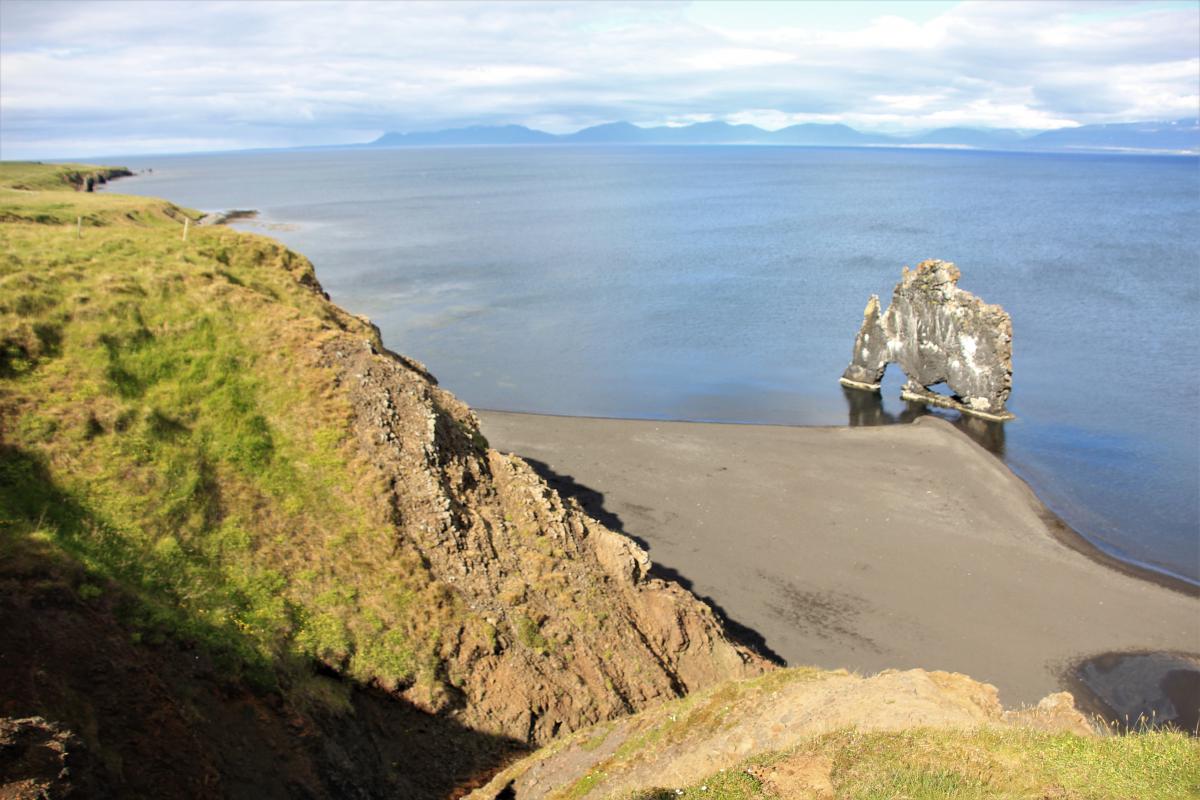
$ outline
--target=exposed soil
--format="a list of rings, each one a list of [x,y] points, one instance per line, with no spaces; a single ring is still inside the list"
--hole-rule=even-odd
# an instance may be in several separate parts
[[[972,728],[982,725],[1015,725],[1091,736],[1091,727],[1065,694],[1048,696],[1035,708],[1020,712],[1004,711],[994,688],[958,674],[913,670],[901,672],[889,671],[867,678],[841,672],[787,671],[746,682],[727,684],[689,699],[658,708],[618,722],[591,735],[576,736],[558,746],[545,749],[513,765],[470,796],[474,800],[539,800],[574,796],[570,788],[586,776],[595,776],[597,797],[623,797],[657,787],[685,786],[720,770],[731,768],[750,756],[785,751],[814,736],[851,726],[860,731],[887,731],[917,728]],[[831,793],[828,765],[818,758],[780,763],[762,771],[760,779],[781,791],[779,797],[796,798]]]

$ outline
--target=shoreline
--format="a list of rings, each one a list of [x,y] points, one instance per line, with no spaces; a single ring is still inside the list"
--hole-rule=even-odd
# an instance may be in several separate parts
[[[669,555],[663,558],[660,542],[593,512],[600,520],[651,550],[651,559],[659,565],[657,576],[676,582],[714,608],[724,618],[733,636],[759,645],[766,653],[794,663],[816,663],[822,667],[867,670],[913,666],[964,672],[1000,686],[1008,702],[1034,702],[1044,694],[1066,687],[1072,663],[1118,650],[1169,650],[1200,649],[1200,636],[1192,635],[1174,639],[1131,639],[1115,646],[1094,635],[1085,638],[1087,644],[1056,653],[1048,660],[1020,634],[1013,636],[995,619],[979,627],[995,630],[1021,653],[1024,665],[1010,664],[1006,672],[991,673],[982,661],[970,662],[968,647],[913,650],[894,656],[884,654],[895,652],[885,633],[862,634],[856,627],[861,623],[880,630],[881,616],[870,613],[869,591],[843,592],[838,583],[821,594],[785,578],[767,591],[782,596],[777,608],[766,609],[778,615],[790,615],[809,631],[808,644],[817,639],[819,662],[807,657],[798,662],[794,646],[776,646],[777,632],[761,621],[761,611],[747,613],[723,599],[726,579],[692,578],[696,571]],[[969,437],[970,447],[1021,488],[1041,523],[1039,533],[1043,544],[1054,543],[1093,565],[1098,570],[1087,577],[1102,586],[1110,585],[1103,576],[1122,576],[1193,600],[1200,592],[1181,581],[1125,563],[1102,551],[1051,513],[1029,486],[1000,458]],[[495,412],[476,409],[485,421],[484,432],[492,438],[486,419],[504,415],[541,422],[549,419],[572,425],[587,421],[617,425],[668,425],[757,431],[851,433],[885,439],[889,430],[937,426],[952,430],[951,424],[934,414],[926,423],[908,425],[803,427],[754,423],[692,423],[544,415],[518,412]],[[915,591],[906,612],[911,619],[940,604],[923,600]],[[506,447],[496,438],[497,449],[510,449],[534,463],[535,468],[550,466],[526,450]],[[927,644],[934,643],[943,624],[925,625]],[[551,476],[549,482],[564,494],[574,494]],[[608,487],[608,481],[589,481],[590,485]],[[1099,627],[1088,628],[1089,634],[1099,633]],[[1150,605],[1170,606],[1156,600]],[[910,559],[910,567],[922,560]],[[750,575],[751,582],[762,575]]]
[[[1121,459],[1125,466],[1113,471],[1119,480],[1138,475],[1129,496],[1139,499],[1134,503],[1108,502],[1113,495],[1099,489],[1105,481],[1074,479],[1069,458],[1087,458],[1087,451],[1061,447],[1053,457],[1040,460],[1036,449],[1031,451],[1028,438],[1010,432],[1010,452],[1004,455],[1004,432],[1000,426],[973,417],[961,428],[975,421],[999,431],[999,455],[1009,469],[1026,482],[1067,529],[1056,533],[1064,542],[1107,565],[1190,594],[1200,594],[1200,575],[1193,575],[1192,550],[1188,545],[1189,525],[1194,525],[1193,515],[1186,506],[1176,500],[1163,517],[1154,517],[1150,498],[1159,488],[1140,476],[1146,475],[1141,460]],[[275,232],[290,226],[287,215],[276,218],[264,207],[266,215],[253,219],[231,219],[233,229],[277,237],[304,251],[303,244]],[[887,411],[851,408],[851,426],[856,414],[879,419],[888,416]],[[642,414],[642,408],[624,406],[616,412]],[[334,296],[349,306],[363,307],[350,297]],[[817,423],[845,424],[839,420],[817,419]],[[457,381],[453,388],[465,392],[470,388]],[[1144,520],[1159,519],[1162,527],[1153,527]],[[828,399],[824,393],[813,393],[822,403]],[[734,424],[765,424],[752,419]],[[1173,476],[1186,475],[1181,469],[1171,469]],[[318,265],[318,275],[325,275],[326,268]],[[1063,429],[1062,420],[1049,422]],[[1168,487],[1179,487],[1178,477]],[[378,307],[370,314],[384,315]],[[1187,497],[1181,491],[1171,497]],[[532,404],[515,403],[518,408]],[[574,403],[563,404],[568,411]]]
[[[494,448],[522,455],[559,493],[576,498],[592,516],[647,547],[658,577],[676,581],[713,606],[742,635],[789,663],[870,671],[915,667],[963,672],[998,686],[1006,704],[1027,703],[1072,685],[1072,665],[1111,653],[1200,651],[1200,595],[1185,586],[1108,558],[1058,519],[1005,463],[940,417],[922,417],[913,424],[869,427],[807,427],[567,417],[476,409]]]
[[[947,421],[981,450],[996,460],[1028,490],[1041,515],[1050,535],[1055,541],[1100,565],[1118,573],[1165,588],[1191,598],[1200,598],[1200,584],[1173,573],[1120,557],[1105,550],[1069,524],[1041,499],[1030,482],[1000,455],[989,450],[975,438],[951,422]],[[843,425],[793,425],[778,423],[741,422],[621,417],[517,411],[472,407],[478,415],[507,415],[572,420],[594,420],[616,422],[645,422],[656,423],[806,430],[836,430],[860,428],[883,428],[895,425],[911,425],[912,421],[859,426]],[[935,414],[928,414],[939,419],[944,419]]]

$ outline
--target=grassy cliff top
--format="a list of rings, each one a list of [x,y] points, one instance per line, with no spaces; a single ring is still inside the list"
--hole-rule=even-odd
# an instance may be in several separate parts
[[[622,800],[789,800],[833,798],[840,800],[946,800],[1047,800],[1119,800],[1142,797],[1164,800],[1191,800],[1200,792],[1200,748],[1186,735],[1178,732],[1148,731],[1134,735],[1086,739],[1072,734],[1018,729],[984,728],[964,731],[915,728],[903,731],[867,732],[845,729],[815,737],[788,751],[759,754],[688,784],[627,793]],[[578,798],[594,796],[583,789],[571,796]]]
[[[368,341],[377,338],[370,326],[330,305],[318,290],[310,263],[271,240],[216,227],[193,227],[184,243],[181,223],[199,214],[159,199],[75,191],[69,176],[120,168],[0,163],[0,479],[0,548],[20,549],[32,541],[51,546],[88,567],[85,597],[118,592],[137,599],[125,609],[134,636],[180,638],[210,647],[233,674],[248,674],[271,686],[296,659],[347,657],[355,675],[392,684],[413,682],[422,671],[433,682],[430,650],[454,603],[438,595],[418,561],[365,576],[359,564],[386,563],[393,549],[389,512],[371,484],[353,471],[346,401],[329,393],[326,372],[313,361],[314,347],[323,337],[347,330]]]
[[[90,176],[107,179],[131,175],[127,167],[93,165],[73,163],[53,163],[8,161],[0,163],[0,187],[20,191],[49,191],[77,188],[86,177]]]
[[[89,176],[102,176],[106,179],[130,175],[130,171],[123,167],[76,164],[47,164],[36,162],[0,162],[0,222],[24,222],[45,225],[82,225],[90,228],[113,224],[140,223],[148,226],[173,221],[181,224],[185,215],[195,220],[203,216],[198,212],[181,208],[165,201],[125,195],[79,191],[82,181]]]
[[[762,660],[727,640],[713,612],[681,588],[646,578],[646,554],[559,498],[522,460],[490,450],[472,413],[417,363],[385,350],[374,326],[328,302],[309,262],[271,239],[215,226],[184,226],[197,213],[158,199],[76,191],[59,166],[0,166],[0,564],[14,565],[11,595],[33,603],[40,569],[68,578],[79,613],[113,614],[148,659],[175,647],[192,650],[230,685],[323,714],[348,715],[356,692],[367,688],[506,744],[536,742],[732,676],[758,674]],[[105,693],[31,662],[20,675],[44,675],[36,696],[0,698],[0,706],[95,729]],[[55,694],[84,704],[44,701]]]
[[[1111,800],[1139,796],[1183,800],[1200,791],[1200,744],[1182,732],[1146,729],[1128,736],[1096,736],[1065,694],[1052,695],[1034,708],[1008,712],[1001,707],[995,688],[960,674],[919,670],[889,671],[865,678],[848,672],[801,668],[779,670],[755,679],[724,683],[621,719],[572,734],[513,764],[467,800],[496,800],[513,796],[535,800],[670,800],[681,797],[702,800],[862,800],[962,798]]]

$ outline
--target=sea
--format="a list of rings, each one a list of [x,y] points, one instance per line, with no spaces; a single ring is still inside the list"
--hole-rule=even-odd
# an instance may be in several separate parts
[[[900,401],[901,372],[890,366],[879,398],[839,386],[868,297],[877,293],[886,304],[903,268],[931,257],[956,262],[961,287],[1008,310],[1013,320],[1013,421],[1001,424],[958,420],[956,412],[942,412],[1006,462],[1056,514],[1101,550],[1131,564],[1200,584],[1200,158],[1072,153],[1042,154],[949,150],[736,146],[515,146],[271,151],[120,159],[139,173],[110,190],[158,196],[201,210],[255,209],[260,217],[238,226],[277,238],[310,258],[333,301],[376,322],[388,347],[424,362],[445,386],[475,408],[568,415],[792,425],[901,424],[924,410]]]

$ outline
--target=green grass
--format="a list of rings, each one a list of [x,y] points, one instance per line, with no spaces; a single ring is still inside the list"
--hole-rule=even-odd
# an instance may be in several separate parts
[[[1087,738],[1067,733],[1055,734],[1017,728],[983,728],[972,732],[919,729],[896,733],[837,732],[812,739],[796,750],[756,757],[686,787],[664,787],[630,795],[637,800],[663,800],[682,797],[691,800],[755,800],[777,796],[767,792],[763,780],[775,763],[821,756],[833,764],[829,776],[837,800],[947,800],[982,800],[987,797],[1008,800],[1115,800],[1127,798],[1155,798],[1159,800],[1181,800],[1200,797],[1200,743],[1178,732],[1150,731],[1115,737]]]
[[[10,548],[35,537],[85,566],[93,577],[85,594],[118,592],[134,599],[125,612],[133,636],[150,644],[170,636],[211,649],[225,669],[269,686],[303,682],[314,658],[356,678],[393,687],[439,681],[436,650],[442,630],[456,624],[461,613],[444,589],[434,584],[418,554],[397,549],[386,496],[354,462],[356,450],[346,439],[351,410],[329,387],[329,376],[313,357],[315,343],[342,327],[373,338],[369,327],[331,306],[317,293],[310,263],[271,240],[214,227],[192,229],[186,244],[180,234],[187,211],[156,199],[74,192],[55,165],[0,164],[0,535]]]
[[[665,800],[682,797],[697,800],[746,800],[776,797],[767,790],[770,766],[793,759],[804,765],[819,759],[830,766],[828,778],[839,800],[922,800],[1004,798],[1011,800],[1102,800],[1150,797],[1170,800],[1200,797],[1200,742],[1181,733],[1146,730],[1126,736],[1090,737],[1012,727],[984,727],[973,731],[922,729],[874,733],[845,730],[811,738],[787,752],[762,753],[687,786],[665,785],[624,796],[630,800]],[[547,757],[570,747],[590,753],[615,734],[625,737],[611,755],[592,765],[588,773],[551,796],[576,799],[612,797],[611,785],[632,770],[643,770],[688,749],[725,728],[746,709],[769,703],[783,685],[797,681],[818,681],[834,673],[808,668],[775,670],[756,679],[724,683],[640,713],[630,722],[583,731],[542,751]],[[537,757],[521,764],[507,777],[516,778],[537,761]]]
[[[40,162],[11,162],[0,162],[0,188],[6,188],[27,191],[50,191],[74,188],[85,177],[91,175],[103,175],[106,179],[128,171],[122,167],[104,166],[70,163],[47,164]]]
[[[526,616],[520,614],[515,621],[515,632],[519,642],[540,655],[547,655],[552,649],[551,642],[542,634],[538,623]]]

